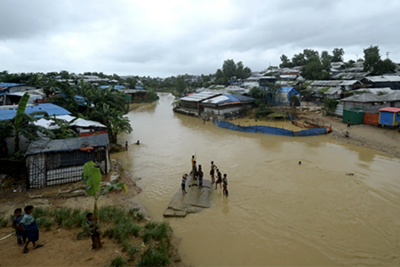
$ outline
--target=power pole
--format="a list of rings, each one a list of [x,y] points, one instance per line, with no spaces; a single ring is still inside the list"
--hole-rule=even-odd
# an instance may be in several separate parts
[[[386,54],[388,60],[390,52],[388,52]]]

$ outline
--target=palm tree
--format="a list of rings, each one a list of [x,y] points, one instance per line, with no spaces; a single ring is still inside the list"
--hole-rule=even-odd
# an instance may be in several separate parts
[[[109,105],[103,103],[100,107],[95,109],[92,114],[92,119],[100,122],[107,126],[108,133],[111,143],[117,143],[117,138],[118,134],[124,132],[129,134],[133,130],[131,126],[128,118],[123,116],[123,113],[114,109],[111,109]]]
[[[19,147],[20,136],[24,136],[31,140],[35,140],[39,139],[38,132],[43,134],[51,138],[54,138],[54,133],[47,129],[43,127],[34,124],[32,123],[38,119],[36,116],[41,115],[48,115],[47,112],[42,111],[30,113],[30,114],[25,113],[25,111],[30,95],[26,92],[21,99],[18,106],[16,114],[14,118],[10,120],[4,125],[6,133],[10,134],[12,131],[14,134],[14,153],[18,152],[20,148]]]

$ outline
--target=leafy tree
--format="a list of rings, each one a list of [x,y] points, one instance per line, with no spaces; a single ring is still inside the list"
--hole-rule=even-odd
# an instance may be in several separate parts
[[[301,66],[305,65],[306,61],[305,62],[305,57],[303,53],[298,53],[300,54],[295,54],[292,58],[292,62],[294,66]]]
[[[180,96],[184,96],[186,91],[187,86],[186,82],[184,78],[184,76],[180,75],[176,78],[176,89],[179,95]]]
[[[97,107],[91,115],[93,120],[99,121],[101,123],[107,126],[109,138],[112,143],[117,143],[117,138],[119,134],[124,132],[129,134],[133,130],[127,117],[124,117],[124,113],[112,108],[108,104],[103,103],[102,105]]]
[[[396,64],[389,59],[381,60],[381,57],[379,53],[379,47],[377,46],[370,46],[369,48],[365,49],[364,50],[364,71],[372,71],[374,74],[379,75],[390,72],[394,71],[396,68]]]
[[[317,56],[312,56],[309,60],[309,61],[302,69],[302,75],[305,79],[312,80],[326,80],[331,78],[329,72],[325,71],[323,66],[320,60]]]
[[[343,56],[345,53],[343,49],[344,48],[334,48],[332,52],[332,57],[331,62],[343,62]]]
[[[331,60],[332,56],[326,51],[322,51],[321,56],[321,60],[322,68],[326,71],[330,71],[331,67]]]
[[[304,49],[303,52],[304,56],[306,60],[306,63],[315,58],[319,58],[319,54],[318,51],[310,49]]]
[[[377,69],[377,65],[381,58],[379,54],[379,47],[377,46],[370,46],[369,48],[365,49],[364,50],[364,71],[371,71],[375,72]]]
[[[379,75],[387,73],[393,72],[396,68],[397,67],[395,63],[388,58],[387,59],[378,61],[378,65],[377,63],[376,68],[374,71],[375,74]]]
[[[280,58],[282,62],[279,66],[281,68],[288,68],[293,67],[293,64],[287,56],[283,54]]]
[[[353,68],[354,67],[356,62],[353,60],[349,60],[347,64],[348,69],[349,68]]]
[[[244,67],[243,63],[240,61],[236,63],[231,59],[227,59],[229,60],[225,60],[223,64],[222,69],[218,69],[215,74],[216,79],[214,84],[218,84],[229,85],[229,81],[232,77],[236,77],[238,79],[245,79],[251,76],[251,69],[248,67]]]

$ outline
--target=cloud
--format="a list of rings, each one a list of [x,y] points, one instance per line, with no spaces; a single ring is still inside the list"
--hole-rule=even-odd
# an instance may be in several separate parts
[[[285,54],[290,57],[306,48],[331,51],[336,47],[343,47],[346,53],[345,59],[363,57],[363,50],[371,45],[379,45],[383,57],[388,51],[393,61],[400,62],[400,55],[397,45],[400,40],[400,36],[396,34],[396,27],[400,22],[397,12],[400,8],[400,1],[384,1],[379,5],[374,1],[348,0],[306,0],[302,1],[290,0],[262,0],[244,1],[212,0],[196,1],[172,0],[168,1],[90,0],[83,1],[73,0],[58,1],[46,0],[14,0],[12,1],[0,1],[0,8],[3,12],[0,18],[0,68],[14,72],[51,71],[67,70],[71,72],[98,71],[109,73],[158,76],[162,77],[186,73],[199,74],[214,73],[222,64],[225,59],[240,61],[254,70],[261,70],[280,63],[280,55]]]

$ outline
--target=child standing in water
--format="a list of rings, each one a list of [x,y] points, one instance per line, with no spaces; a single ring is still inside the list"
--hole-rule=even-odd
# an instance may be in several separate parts
[[[217,189],[217,185],[220,184],[220,189],[221,187],[222,179],[222,175],[220,171],[219,170],[218,168],[217,171],[217,175],[218,177],[215,185],[215,189]]]
[[[199,185],[200,188],[203,188],[203,175],[205,174],[203,174],[201,165],[199,165],[198,173]]]
[[[24,247],[23,252],[24,253],[28,253],[29,251],[28,246],[31,241],[33,245],[34,250],[38,248],[43,247],[43,244],[39,244],[35,243],[39,240],[39,231],[38,226],[32,215],[32,214],[34,207],[30,205],[24,208],[25,213],[22,219],[18,225],[16,226],[19,227],[22,225],[24,226],[24,230],[26,234],[27,239],[28,239]]]
[[[18,245],[20,245],[25,244],[26,240],[26,237],[25,232],[24,232],[22,227],[17,227],[22,219],[23,219],[22,210],[21,208],[17,208],[14,212],[15,217],[13,220],[13,227],[15,230],[15,231],[17,238]]]
[[[228,193],[227,186],[228,185],[227,178],[227,174],[224,174],[223,183],[223,195],[227,197],[228,197]]]
[[[182,178],[181,186],[182,190],[183,197],[186,193],[187,193],[185,189],[187,177],[189,175],[185,174],[184,174]]]
[[[213,161],[211,161],[211,168],[210,172],[212,183],[213,185],[215,182],[215,169],[217,168]]]

